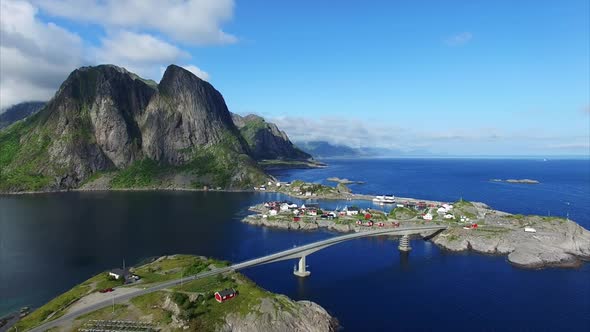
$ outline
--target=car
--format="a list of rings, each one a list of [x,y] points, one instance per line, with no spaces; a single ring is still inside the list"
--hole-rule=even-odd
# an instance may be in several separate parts
[[[99,291],[101,293],[105,293],[114,291],[114,289],[112,288],[106,288]]]

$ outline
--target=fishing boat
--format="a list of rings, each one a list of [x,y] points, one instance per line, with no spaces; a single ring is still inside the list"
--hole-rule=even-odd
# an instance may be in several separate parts
[[[373,202],[380,204],[382,203],[387,204],[391,204],[395,203],[395,199],[394,195],[380,195],[373,198]]]

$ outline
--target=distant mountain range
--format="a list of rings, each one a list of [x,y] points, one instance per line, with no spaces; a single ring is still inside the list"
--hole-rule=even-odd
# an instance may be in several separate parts
[[[326,141],[316,141],[300,142],[302,141],[294,143],[299,147],[316,158],[344,157],[353,157],[362,155],[362,150],[353,148],[343,145],[338,145],[330,143]]]
[[[8,108],[2,113],[0,113],[0,129],[6,127],[15,122],[23,119],[37,112],[44,106],[46,102],[40,101],[32,101],[28,102],[23,102],[12,106]]]
[[[348,158],[357,157],[361,158],[382,157],[416,156],[426,156],[431,155],[429,152],[416,150],[412,151],[404,151],[390,148],[368,147],[351,147],[341,144],[335,144],[325,141],[315,141],[301,142],[296,142],[296,145],[316,158]]]
[[[243,188],[266,182],[270,178],[258,164],[257,160],[269,158],[285,160],[306,159],[312,157],[293,146],[286,134],[273,125],[256,116],[241,117],[230,113],[221,94],[212,85],[179,66],[171,65],[167,68],[160,83],[144,79],[120,67],[112,65],[79,68],[71,73],[48,103],[35,102],[17,105],[2,115],[8,126],[0,131],[0,144],[2,151],[0,158],[0,191],[16,191],[69,189],[90,186],[95,189],[124,188],[197,188],[209,187]]]

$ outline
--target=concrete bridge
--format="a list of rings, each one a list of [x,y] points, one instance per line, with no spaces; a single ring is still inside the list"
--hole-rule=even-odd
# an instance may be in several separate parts
[[[339,236],[297,247],[239,263],[230,266],[219,268],[178,279],[162,282],[144,289],[138,289],[121,294],[104,294],[104,299],[95,302],[87,306],[68,312],[62,316],[32,329],[32,331],[43,331],[66,323],[82,315],[119,303],[129,300],[136,297],[179,285],[190,281],[204,278],[227,272],[240,270],[251,267],[287,260],[292,259],[299,259],[298,267],[294,272],[295,275],[302,277],[309,276],[310,272],[306,270],[306,256],[333,245],[360,238],[388,235],[395,235],[402,236],[398,248],[402,251],[408,251],[411,249],[409,245],[409,235],[422,234],[427,238],[443,230],[447,229],[447,226],[415,226],[417,227],[397,228],[392,228],[376,230],[371,230]]]
[[[335,237],[286,250],[273,254],[236,264],[231,266],[232,270],[237,270],[264,264],[293,259],[299,259],[297,267],[294,271],[294,274],[301,277],[305,277],[311,274],[306,268],[306,256],[325,248],[344,242],[360,238],[388,235],[401,235],[399,250],[404,251],[410,251],[409,236],[416,234],[427,234],[430,236],[447,228],[447,226],[414,226],[416,227],[398,228],[391,228],[376,230],[364,231]]]

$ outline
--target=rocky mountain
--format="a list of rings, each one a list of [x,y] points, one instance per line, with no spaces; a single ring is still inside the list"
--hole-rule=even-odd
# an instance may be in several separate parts
[[[46,102],[38,101],[32,101],[28,102],[23,102],[12,106],[8,108],[2,113],[0,113],[0,129],[4,128],[15,122],[23,119],[37,112],[44,106]]]
[[[3,148],[0,164],[0,189],[12,191],[27,190],[50,190],[75,188],[104,176],[102,186],[117,188],[140,187],[197,187],[210,186],[228,188],[242,187],[264,181],[267,177],[250,156],[250,149],[233,122],[222,95],[212,86],[181,67],[170,65],[159,84],[142,78],[122,68],[111,65],[101,65],[94,67],[82,67],[72,72],[53,97],[38,113],[0,132],[0,144]]]
[[[236,114],[232,114],[232,118],[234,123],[239,129],[242,135],[245,139],[251,151],[253,157],[258,160],[269,159],[296,160],[303,160],[312,159],[311,155],[301,150],[291,142],[289,138],[285,132],[280,130],[274,123],[266,122],[262,117],[251,114],[244,117]]]

